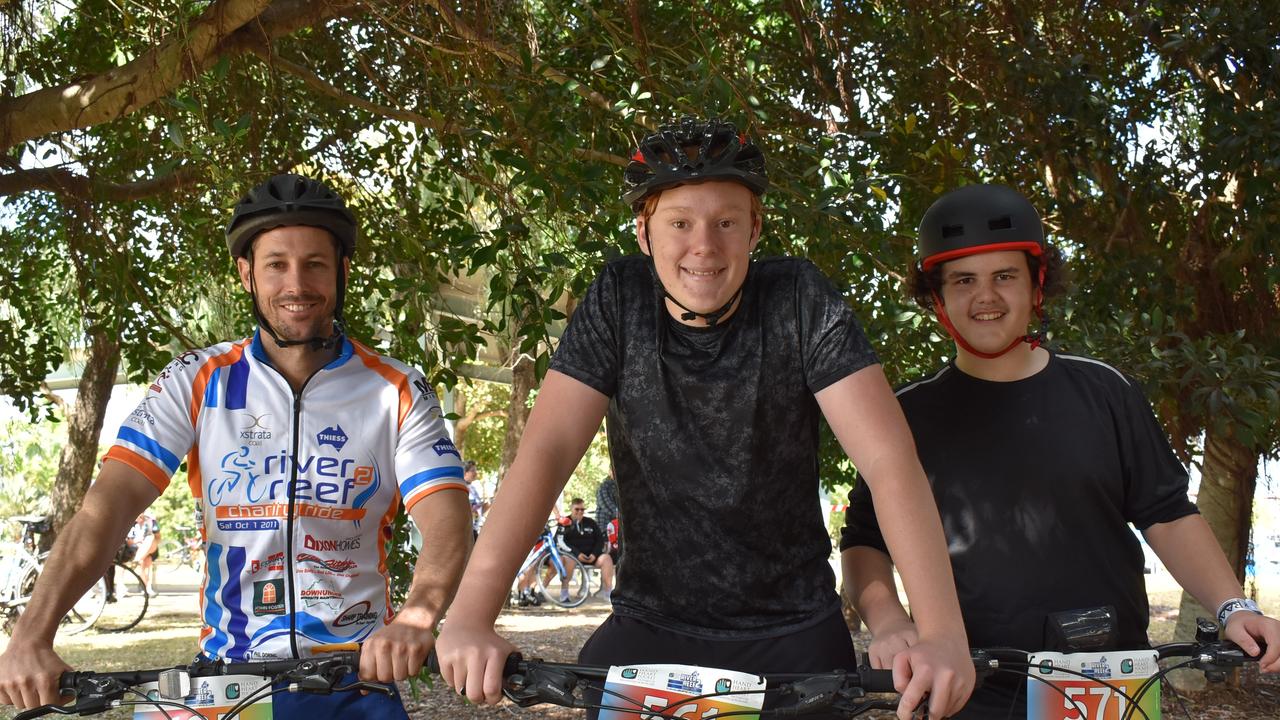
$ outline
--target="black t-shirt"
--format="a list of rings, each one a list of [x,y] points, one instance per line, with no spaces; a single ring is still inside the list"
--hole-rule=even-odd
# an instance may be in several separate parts
[[[829,563],[830,544],[818,506],[818,433],[820,410],[813,394],[878,360],[846,302],[813,264],[802,259],[778,258],[754,262],[749,269],[738,311],[712,329],[683,326],[668,314],[647,257],[631,257],[608,263],[576,310],[550,366],[610,397],[607,432],[626,527],[627,549],[613,596],[614,611],[694,634],[735,638],[766,637],[819,621],[838,604]]]
[[[603,532],[595,521],[587,516],[576,522],[572,521],[561,529],[561,535],[563,542],[574,554],[593,555],[598,555],[603,551],[605,544],[605,537]]]
[[[1141,529],[1197,512],[1187,498],[1187,474],[1174,455],[1138,384],[1112,367],[1091,358],[1052,354],[1048,366],[1033,376],[1017,382],[994,382],[973,378],[950,364],[933,376],[900,388],[897,393],[941,513],[970,644],[976,647],[1011,647],[1031,651],[1045,649],[1046,616],[1051,612],[1107,605],[1116,607],[1120,648],[1146,647],[1149,610],[1143,580],[1143,552],[1128,522]],[[867,484],[861,482],[851,495],[840,547],[868,546],[886,551]],[[1017,712],[1025,713],[1025,695]]]

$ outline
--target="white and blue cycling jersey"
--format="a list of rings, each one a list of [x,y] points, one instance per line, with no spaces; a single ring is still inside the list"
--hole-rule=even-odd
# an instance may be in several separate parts
[[[408,509],[431,493],[448,489],[466,492],[460,457],[448,434],[436,395],[419,372],[345,338],[337,358],[314,374],[297,394],[269,361],[256,336],[181,354],[164,369],[122,428],[106,458],[131,465],[163,492],[186,454],[189,481],[208,546],[205,578],[200,595],[202,626],[199,649],[207,656],[235,660],[296,658],[318,644],[361,641],[392,619],[386,551],[401,500]]]

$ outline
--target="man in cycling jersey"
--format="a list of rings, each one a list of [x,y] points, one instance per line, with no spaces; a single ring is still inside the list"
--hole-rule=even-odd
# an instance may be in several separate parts
[[[823,415],[857,466],[876,469],[876,496],[891,513],[884,519],[892,547],[904,557],[904,576],[925,636],[894,669],[904,693],[898,715],[906,719],[928,691],[930,712],[943,716],[963,703],[974,681],[937,515],[903,420],[872,349],[844,299],[809,261],[791,258],[751,261],[760,236],[766,165],[760,149],[728,123],[687,118],[643,140],[625,174],[625,201],[634,209],[640,255],[609,262],[574,312],[533,408],[517,457],[501,487],[438,644],[443,679],[476,702],[498,702],[503,661],[513,649],[492,627],[528,544],[608,411],[609,446],[626,524],[627,552],[612,595],[614,612],[583,649],[579,660],[590,664],[676,662],[756,672],[821,671],[854,666],[854,653],[828,563],[830,544],[818,512],[818,427]]]
[[[977,647],[1011,647],[1029,651],[1051,649],[1050,613],[1111,605],[1116,616],[1116,649],[1147,647],[1148,606],[1143,577],[1143,552],[1128,523],[1134,523],[1180,583],[1208,608],[1218,608],[1226,636],[1254,655],[1261,639],[1270,645],[1261,665],[1268,673],[1280,669],[1280,623],[1262,616],[1244,596],[1207,524],[1187,498],[1187,474],[1174,455],[1137,382],[1100,361],[1041,348],[1044,298],[1060,289],[1062,260],[1045,241],[1039,214],[1027,199],[1008,186],[972,185],[945,194],[924,215],[919,230],[919,264],[911,270],[910,291],[919,305],[934,312],[955,343],[955,358],[941,370],[902,387],[897,393],[942,515],[969,640]],[[841,544],[846,587],[875,638],[870,650],[873,667],[889,667],[895,655],[918,642],[919,632],[898,601],[888,552],[877,521],[874,470],[862,467],[864,482],[852,494]],[[1027,709],[1019,677],[995,676],[976,691],[960,717],[1026,717]],[[1028,335],[1028,324],[1042,326]]]
[[[454,592],[470,544],[469,515],[460,457],[447,434],[437,397],[419,372],[344,335],[342,316],[343,297],[357,233],[355,219],[342,200],[320,182],[295,175],[278,175],[250,191],[237,205],[225,235],[259,326],[252,337],[183,353],[166,367],[122,426],[81,509],[61,533],[50,560],[0,662],[0,702],[25,707],[57,702],[56,679],[67,667],[51,647],[60,617],[104,570],[135,517],[166,488],[184,453],[207,547],[199,653],[234,661],[305,657],[321,643],[361,642],[360,678],[390,683],[416,673],[433,643],[432,632]],[[274,699],[276,716],[406,718],[399,697],[348,692],[325,696],[289,692]],[[398,611],[391,609],[386,559],[392,524],[402,502],[425,537],[407,599]]]

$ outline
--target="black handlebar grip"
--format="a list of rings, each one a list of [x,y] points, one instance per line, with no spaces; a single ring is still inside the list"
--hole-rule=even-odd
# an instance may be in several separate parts
[[[859,684],[864,691],[879,693],[893,693],[897,692],[894,686],[893,671],[888,669],[872,669],[864,666],[858,669]]]
[[[424,664],[432,674],[440,675],[440,669],[435,649],[430,650]]]

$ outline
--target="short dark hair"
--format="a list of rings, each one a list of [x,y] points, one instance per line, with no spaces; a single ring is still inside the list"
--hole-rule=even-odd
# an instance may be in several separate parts
[[[476,471],[476,462],[473,460],[466,460],[463,464],[463,472]]]
[[[585,501],[581,498],[574,497],[570,502],[570,505],[585,505]]]
[[[1038,257],[1024,251],[1032,278],[1037,278],[1042,261],[1045,267],[1044,286],[1045,300],[1064,293],[1069,284],[1070,276],[1061,253],[1053,245],[1046,245],[1043,255]],[[928,271],[923,271],[918,262],[913,264],[904,282],[906,293],[921,307],[927,310],[934,310],[934,294],[941,295],[943,269],[948,262],[940,262]]]

